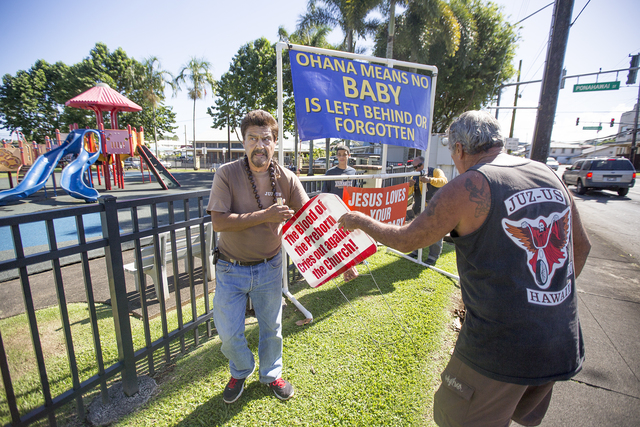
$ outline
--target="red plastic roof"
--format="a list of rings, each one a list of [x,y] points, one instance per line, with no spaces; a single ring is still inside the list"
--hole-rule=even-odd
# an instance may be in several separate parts
[[[133,112],[143,110],[140,106],[125,97],[104,83],[98,83],[96,86],[67,101],[65,105],[77,108],[104,111],[118,111]]]

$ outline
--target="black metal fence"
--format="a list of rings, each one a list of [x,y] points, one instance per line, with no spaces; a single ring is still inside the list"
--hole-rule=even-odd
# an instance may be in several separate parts
[[[325,180],[314,180],[312,176],[308,176],[300,175],[302,184],[310,198],[322,192],[322,190]],[[413,172],[414,168],[410,166],[401,165],[403,166],[387,166],[385,173],[388,174],[398,174],[408,172]],[[396,177],[384,179],[382,182],[382,187],[386,187],[406,183],[410,178],[403,176],[401,177]],[[353,185],[357,187],[363,187],[365,179],[358,176],[364,174],[360,172],[353,177]]]
[[[101,197],[98,204],[4,218],[0,218],[0,230],[10,228],[13,255],[0,261],[0,278],[12,272],[19,284],[38,372],[42,405],[21,412],[15,392],[8,352],[0,329],[0,370],[6,398],[6,407],[0,410],[13,426],[28,425],[47,417],[50,425],[56,425],[56,410],[74,400],[78,419],[86,418],[83,397],[99,388],[103,401],[108,401],[107,384],[120,374],[125,395],[134,395],[138,390],[138,372],[142,364],[151,376],[155,373],[154,352],[160,350],[168,364],[171,359],[173,344],[179,343],[179,352],[185,353],[185,336],[192,334],[193,344],[197,346],[201,337],[199,325],[205,325],[207,338],[212,336],[212,315],[209,296],[209,282],[213,275],[208,242],[215,242],[215,235],[210,226],[210,216],[206,214],[205,201],[209,194],[209,190],[118,202],[114,196]],[[72,387],[54,396],[51,389],[36,312],[37,289],[32,286],[34,267],[48,269],[52,275],[64,338]],[[76,351],[67,304],[68,279],[61,271],[70,264],[75,265],[81,280],[87,306],[95,357],[96,374],[83,381],[77,367]],[[105,367],[94,292],[98,281],[106,282],[118,349],[117,362]],[[127,291],[126,282],[127,272],[133,273],[138,290],[139,311],[144,327],[144,344],[138,348],[134,345],[130,320],[132,292]],[[163,269],[169,261],[171,265],[177,327],[169,330],[166,304],[168,287],[158,283],[168,280]],[[44,224],[46,244],[37,251],[25,247],[25,232],[30,224]],[[162,331],[160,338],[153,340],[150,328],[149,301],[153,301],[154,309],[161,319]],[[323,183],[306,176],[302,183],[310,198],[321,192]],[[67,229],[64,239],[57,223],[64,220],[74,222],[71,243]],[[146,268],[154,271],[155,299],[147,295],[147,276],[152,276]],[[383,179],[382,187],[404,183],[409,179],[405,177]],[[204,296],[204,311],[198,313],[196,281]],[[403,167],[387,168],[387,173],[409,172],[414,169]],[[88,225],[86,219],[99,214],[98,224]],[[184,283],[187,297],[183,300],[180,283]],[[355,176],[356,186],[362,186],[362,179]],[[179,266],[180,260],[186,263],[181,275]],[[185,310],[189,311],[189,321],[185,321]],[[198,258],[201,269],[194,268]]]
[[[210,261],[206,240],[215,241],[213,233],[206,225],[211,222],[204,205],[209,190],[151,198],[121,201],[112,196],[101,197],[98,204],[10,217],[0,218],[0,229],[10,229],[14,256],[0,262],[0,274],[17,270],[29,331],[38,372],[42,405],[22,412],[16,396],[7,348],[0,330],[0,367],[6,400],[5,414],[10,416],[12,426],[27,425],[47,417],[50,425],[56,425],[56,410],[75,400],[78,419],[85,419],[83,396],[99,387],[103,400],[107,400],[107,382],[120,373],[125,394],[132,395],[138,391],[138,368],[143,363],[151,376],[155,371],[154,351],[163,350],[167,362],[171,356],[170,343],[179,340],[181,353],[185,351],[185,335],[192,333],[194,344],[198,345],[200,337],[198,326],[205,324],[207,337],[212,335],[209,293]],[[39,330],[35,301],[39,291],[31,285],[33,277],[28,270],[34,266],[50,264],[64,338],[72,388],[52,396],[51,377],[47,371],[43,349],[43,332]],[[175,308],[179,326],[170,331],[168,326],[165,287],[156,285],[156,297],[162,324],[162,337],[152,341],[149,325],[146,273],[143,268],[133,268],[139,285],[141,317],[144,325],[144,345],[135,349],[130,322],[130,296],[127,292],[124,249],[132,248],[126,255],[130,260],[133,251],[133,266],[159,266],[168,260],[172,262]],[[68,309],[66,286],[71,279],[63,274],[62,259],[74,259],[79,263],[87,306],[95,357],[96,374],[81,381]],[[94,292],[96,283],[106,279],[118,349],[117,362],[105,367]],[[44,224],[46,248],[39,252],[26,251],[24,242],[30,237],[23,234],[33,224]],[[188,285],[190,320],[185,322],[182,296],[178,283],[186,277]],[[70,245],[67,236],[61,238],[60,221],[74,221],[75,237]],[[87,236],[85,221],[92,215],[99,215],[99,230],[93,230],[95,235]],[[205,312],[197,313],[195,281],[201,283]],[[162,234],[169,237],[165,253],[160,244]],[[179,260],[186,261],[184,273],[180,279]],[[90,262],[90,254],[97,251],[105,254]],[[202,269],[194,268],[197,253]],[[151,255],[144,255],[151,248]]]

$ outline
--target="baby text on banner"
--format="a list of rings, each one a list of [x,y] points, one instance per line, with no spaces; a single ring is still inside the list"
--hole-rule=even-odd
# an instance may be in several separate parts
[[[310,140],[330,137],[369,142],[380,142],[393,145],[427,149],[432,84],[431,77],[370,63],[293,50],[289,53],[294,92],[296,116],[301,140]]]
[[[286,223],[283,228],[283,244],[288,255],[311,287],[317,287],[339,275],[375,253],[377,249],[375,241],[365,233],[359,230],[349,232],[338,228],[337,222],[339,218],[349,210],[337,195],[328,193],[323,193],[313,198]]]
[[[406,183],[384,188],[365,188],[345,187],[343,190],[343,199],[351,211],[359,211],[371,217],[376,220],[397,225],[404,225],[406,217],[407,205],[407,199],[409,187],[409,183]]]

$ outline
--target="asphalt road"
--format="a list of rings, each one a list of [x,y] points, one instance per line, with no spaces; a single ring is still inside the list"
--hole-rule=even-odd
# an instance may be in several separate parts
[[[607,191],[593,191],[581,196],[574,193],[575,201],[592,244],[592,249],[582,273],[576,283],[579,305],[578,309],[585,344],[586,354],[582,371],[569,381],[558,382],[555,386],[549,410],[541,427],[574,426],[578,427],[624,426],[634,427],[640,424],[640,331],[637,326],[640,322],[640,271],[638,239],[640,232],[635,223],[640,216],[640,188],[632,188],[627,196],[621,198],[615,193]]]
[[[582,219],[590,233],[596,233],[611,244],[618,247],[625,253],[633,256],[636,260],[640,260],[640,227],[636,224],[640,219],[640,186],[637,182],[626,196],[621,197],[615,192],[603,190],[592,190],[583,195],[575,194],[575,186],[570,186]],[[560,177],[566,166],[561,166],[557,172]]]

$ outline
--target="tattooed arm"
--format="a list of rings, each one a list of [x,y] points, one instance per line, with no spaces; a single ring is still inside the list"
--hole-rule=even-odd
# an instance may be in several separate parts
[[[351,212],[341,217],[338,225],[348,230],[361,229],[374,239],[386,245],[402,252],[406,252],[428,246],[438,241],[453,229],[461,236],[471,233],[480,227],[487,217],[491,204],[491,196],[488,183],[480,173],[473,171],[467,171],[453,180],[437,192],[427,206],[425,211],[409,224],[404,226],[398,226],[381,223],[363,214],[356,212]]]

